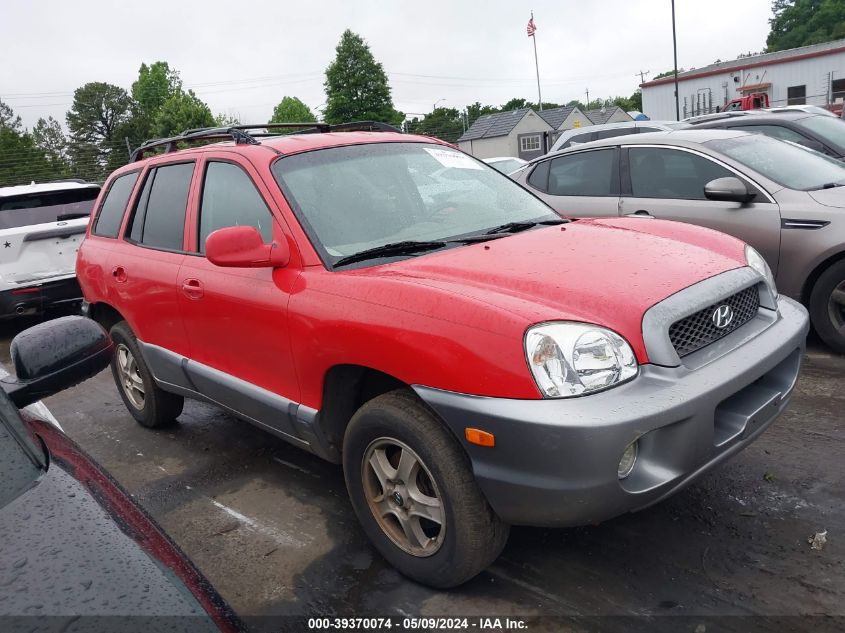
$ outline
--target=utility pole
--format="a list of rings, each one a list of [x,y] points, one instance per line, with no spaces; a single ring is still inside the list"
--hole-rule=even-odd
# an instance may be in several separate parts
[[[635,75],[639,75],[641,79],[641,83],[645,83],[645,79],[644,77],[649,74],[650,74],[650,71],[640,71],[637,73],[635,73]]]
[[[587,87],[586,92],[586,98],[587,100],[585,105],[588,110],[590,107],[590,103],[589,90]]]
[[[680,121],[679,91],[678,86],[678,74],[677,51],[676,26],[675,21],[675,1],[671,0],[672,12],[672,27],[673,41],[674,63],[674,85],[676,109],[676,120]]]
[[[538,60],[536,42],[536,27],[533,20],[533,12],[532,10],[528,28],[528,36],[532,38],[534,51],[535,63],[535,68],[537,80],[538,94],[538,102],[539,110],[542,111],[543,107],[540,84]]]

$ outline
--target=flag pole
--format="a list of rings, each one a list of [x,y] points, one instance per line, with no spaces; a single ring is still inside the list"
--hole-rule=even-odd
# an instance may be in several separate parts
[[[539,72],[537,53],[536,40],[536,31],[532,33],[535,61],[535,69],[537,78],[538,96],[538,100],[539,110],[542,111],[543,109],[543,104],[541,94]],[[533,24],[533,10],[531,13],[531,20]]]

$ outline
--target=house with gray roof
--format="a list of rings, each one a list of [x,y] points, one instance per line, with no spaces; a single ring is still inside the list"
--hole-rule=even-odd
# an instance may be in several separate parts
[[[550,141],[549,148],[554,143],[563,131],[571,129],[589,126],[593,124],[591,120],[576,106],[564,106],[536,112],[537,114],[547,122],[555,130],[550,136]]]
[[[478,158],[489,158],[503,156],[519,157],[528,160],[546,153],[551,145],[550,135],[555,130],[544,118],[528,107],[511,111],[480,116],[457,141],[458,146],[464,151]]]
[[[594,125],[601,125],[609,123],[620,123],[634,120],[631,116],[621,108],[617,106],[611,106],[605,108],[590,110],[584,113]]]

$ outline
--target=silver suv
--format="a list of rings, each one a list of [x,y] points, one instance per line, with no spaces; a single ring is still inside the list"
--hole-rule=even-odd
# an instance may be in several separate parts
[[[674,220],[712,228],[736,236],[753,246],[765,257],[783,293],[807,305],[817,334],[834,350],[845,355],[845,164],[803,147],[760,134],[699,128],[613,138],[578,146],[540,158],[510,176],[536,194],[566,217],[628,216]]]
[[[690,127],[687,122],[667,121],[630,121],[626,122],[613,123],[590,126],[586,128],[576,128],[564,131],[551,148],[549,153],[555,152],[576,145],[603,139],[634,134],[682,129]]]

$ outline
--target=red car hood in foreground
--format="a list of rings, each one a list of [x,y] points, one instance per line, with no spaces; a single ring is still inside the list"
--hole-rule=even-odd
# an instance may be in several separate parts
[[[743,243],[735,238],[707,229],[679,223],[645,219],[579,220],[565,225],[533,230],[493,241],[450,250],[355,272],[408,281],[463,296],[475,302],[490,304],[530,323],[552,320],[573,320],[599,324],[620,332],[632,345],[641,363],[647,361],[642,342],[641,324],[643,315],[650,307],[680,290],[712,276],[746,265]]]

